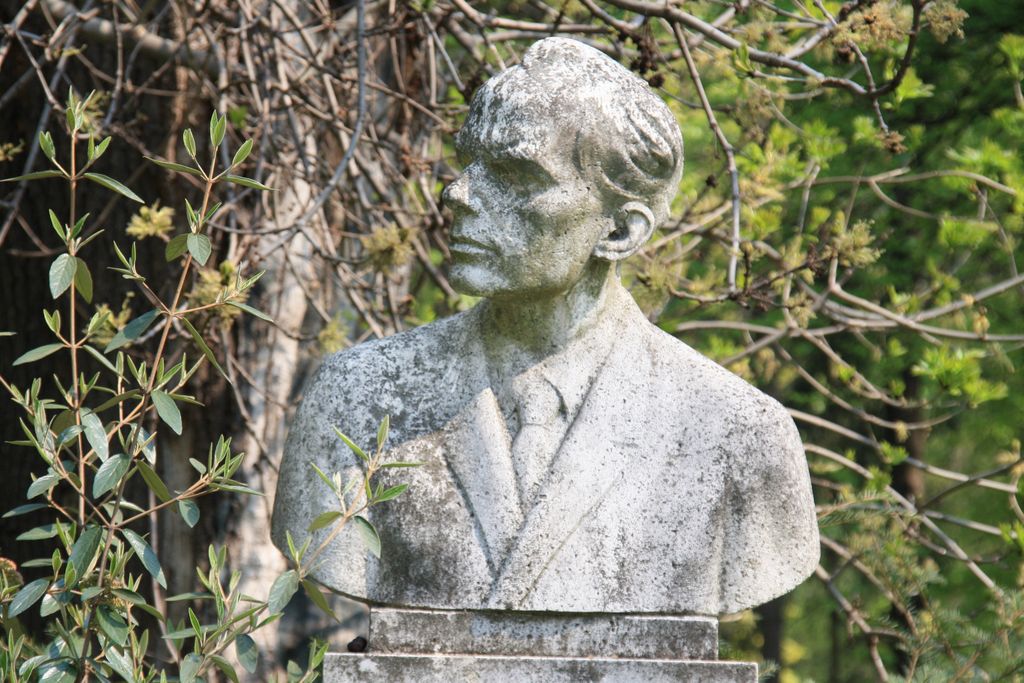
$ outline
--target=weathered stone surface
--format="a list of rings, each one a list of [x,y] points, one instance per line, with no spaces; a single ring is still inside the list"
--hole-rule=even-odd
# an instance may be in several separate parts
[[[324,665],[324,683],[342,683],[372,681],[387,681],[391,683],[451,683],[455,681],[500,681],[504,683],[578,683],[582,681],[610,683],[757,683],[757,667],[754,663],[592,658],[517,657],[469,655],[327,654]]]
[[[651,681],[697,681],[711,683],[753,683],[756,679],[756,664],[714,661],[717,656],[717,620],[713,618],[652,615],[585,615],[495,612],[452,612],[383,608],[371,609],[369,644],[366,654],[329,655],[324,668],[325,683],[373,680],[422,682],[479,681],[525,682],[572,681],[644,682]]]
[[[818,537],[806,463],[797,429],[781,405],[648,322],[619,282],[617,264],[640,248],[666,214],[682,170],[682,140],[672,114],[644,83],[607,57],[576,41],[551,37],[532,46],[518,65],[489,80],[474,97],[457,145],[465,171],[444,193],[453,214],[451,282],[461,291],[484,298],[474,309],[445,320],[344,351],[325,360],[293,422],[279,479],[272,535],[282,549],[288,529],[300,544],[312,519],[338,503],[310,467],[357,476],[360,464],[332,432],[335,426],[368,446],[383,415],[391,415],[390,457],[424,463],[417,469],[386,472],[385,484],[410,483],[409,493],[371,511],[385,548],[380,561],[365,552],[355,528],[345,529],[322,557],[315,578],[343,593],[378,604],[433,608],[563,612],[717,614],[749,608],[788,591],[810,574],[818,559]]]
[[[454,654],[488,655],[713,660],[717,658],[717,620],[709,617],[650,616],[632,615],[556,615],[541,613],[439,611],[373,608],[370,615],[369,652],[374,654],[389,653]]]

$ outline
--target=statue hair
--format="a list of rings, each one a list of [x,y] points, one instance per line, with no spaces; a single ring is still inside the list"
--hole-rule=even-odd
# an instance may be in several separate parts
[[[676,118],[661,98],[640,78],[598,50],[576,40],[552,37],[534,43],[523,56],[521,63],[488,80],[473,97],[470,116],[483,116],[506,100],[538,99],[548,112],[577,125],[565,127],[576,136],[572,141],[573,161],[577,168],[597,181],[606,196],[615,200],[642,201],[650,207],[659,223],[667,217],[670,203],[676,193],[683,166],[683,140]]]

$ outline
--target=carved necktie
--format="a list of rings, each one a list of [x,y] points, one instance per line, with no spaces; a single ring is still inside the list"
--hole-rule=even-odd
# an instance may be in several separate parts
[[[563,402],[557,390],[547,379],[535,374],[531,376],[517,378],[512,387],[516,399],[519,428],[512,445],[512,457],[524,513],[528,511],[536,502],[552,461],[560,446],[565,433],[566,426]]]

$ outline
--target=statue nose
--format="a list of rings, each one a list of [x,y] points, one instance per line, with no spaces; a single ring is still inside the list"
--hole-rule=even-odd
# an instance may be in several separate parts
[[[476,213],[479,209],[472,197],[469,188],[468,174],[464,172],[445,188],[442,194],[442,200],[447,207],[455,213]]]

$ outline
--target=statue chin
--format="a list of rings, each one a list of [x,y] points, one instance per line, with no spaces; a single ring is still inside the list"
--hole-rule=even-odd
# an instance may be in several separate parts
[[[490,270],[477,264],[461,262],[457,259],[451,267],[449,274],[449,282],[456,291],[464,295],[483,298],[499,295],[504,291],[498,280]]]

